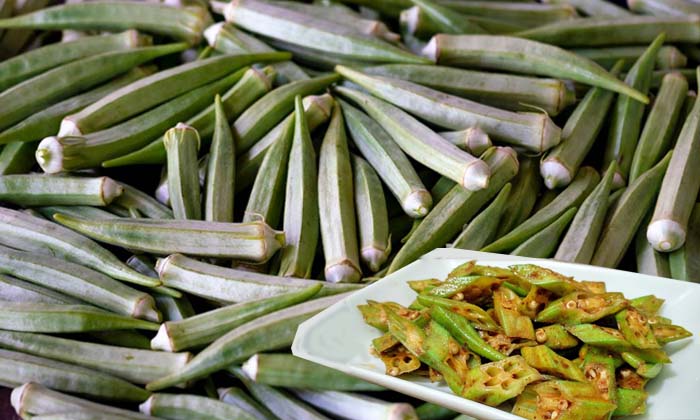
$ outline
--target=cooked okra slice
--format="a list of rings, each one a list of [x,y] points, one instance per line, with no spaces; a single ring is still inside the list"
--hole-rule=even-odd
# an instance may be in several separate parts
[[[635,347],[642,349],[647,349],[660,348],[646,316],[634,308],[628,308],[617,313],[615,316],[619,330],[627,340],[631,344]]]
[[[478,332],[481,338],[494,349],[503,354],[508,355],[517,350],[525,347],[536,346],[538,342],[531,340],[521,340],[512,338],[501,332],[479,330]]]
[[[428,307],[438,306],[463,316],[474,323],[475,328],[490,331],[500,331],[501,329],[490,315],[483,309],[478,306],[466,302],[456,301],[451,299],[447,299],[434,296],[419,295],[417,299],[419,303]]]
[[[376,338],[372,340],[372,349],[379,354],[383,353],[389,350],[393,347],[399,344],[398,340],[390,333],[387,332]]]
[[[366,323],[384,332],[388,330],[387,321],[387,310],[391,310],[403,317],[414,320],[421,314],[417,311],[412,310],[393,302],[383,302],[369,301],[364,305],[357,305]]]
[[[629,367],[624,367],[619,369],[618,370],[616,376],[616,383],[619,389],[627,389],[634,390],[643,391],[648,379],[643,377],[637,373],[633,368]]]
[[[417,293],[420,294],[427,290],[438,286],[442,284],[443,282],[437,279],[426,279],[424,280],[415,280],[407,282],[410,288]]]
[[[661,371],[663,367],[663,363],[648,363],[636,354],[629,352],[622,352],[621,355],[622,359],[635,369],[637,374],[645,378],[651,379],[657,376]]]
[[[469,399],[492,406],[497,406],[506,401],[519,395],[529,383],[541,380],[541,376],[536,370],[529,366],[521,356],[512,356],[499,361],[487,363],[469,370],[466,376],[466,380],[461,395]]]
[[[675,325],[661,324],[656,323],[651,325],[651,328],[656,339],[659,344],[664,344],[686,338],[692,336],[692,334],[684,328],[680,326]]]
[[[570,277],[565,276],[552,270],[532,264],[524,264],[518,265],[510,266],[511,271],[520,277],[532,284],[550,291],[559,296],[563,296],[583,289],[581,285]]]
[[[646,411],[646,402],[648,395],[645,391],[632,389],[618,388],[616,391],[616,395],[617,407],[613,413],[613,416],[627,416],[644,414]]]
[[[531,318],[521,314],[518,310],[520,303],[520,298],[511,290],[504,287],[500,287],[493,293],[494,307],[497,319],[504,330],[505,334],[511,337],[521,338],[531,340],[535,339],[534,329]]]
[[[535,384],[530,387],[537,397],[537,406],[536,415],[530,418],[540,419],[563,420],[577,420],[581,419],[600,420],[607,420],[615,408],[615,404],[604,399],[593,385],[586,382],[578,382],[558,380],[551,380]]]
[[[479,276],[452,277],[445,281],[445,282],[429,291],[428,294],[441,297],[451,298],[457,300],[462,300],[476,304],[482,304],[490,300],[494,290],[499,287],[503,280],[495,277],[477,275]]]
[[[473,352],[492,361],[503,360],[506,356],[499,352],[484,341],[468,319],[441,307],[436,306],[431,309],[430,314],[431,318],[436,320],[441,325],[448,330],[457,341],[464,346],[466,346]]]
[[[535,320],[539,322],[552,323],[561,323],[565,325],[576,325],[594,322],[606,316],[614,314],[627,307],[628,302],[621,293],[616,293],[594,294],[582,292],[574,292],[550,303],[540,312]]]
[[[386,369],[386,374],[393,376],[399,376],[403,374],[413,372],[417,370],[421,367],[421,363],[417,356],[408,351],[403,345],[396,345],[387,351],[379,354],[380,358],[384,364]]]
[[[585,359],[591,355],[608,359],[613,363],[615,370],[622,366],[624,362],[618,353],[612,350],[601,347],[597,347],[585,344],[579,349],[579,360],[581,360],[581,366],[583,366]]]
[[[611,357],[595,352],[590,352],[584,357],[583,372],[586,380],[596,387],[603,398],[615,404],[617,396],[616,392],[617,390],[615,370],[615,361]]]
[[[579,344],[579,341],[562,326],[558,324],[554,324],[548,326],[542,327],[535,330],[535,340],[539,343],[544,345],[552,349],[559,350],[567,349],[575,347]]]
[[[556,376],[564,379],[568,379],[581,382],[585,381],[585,377],[582,371],[571,361],[559,355],[548,347],[543,345],[532,347],[525,347],[521,349],[522,356],[528,364],[542,373]]]
[[[630,344],[618,330],[611,328],[590,324],[583,324],[579,325],[572,325],[567,328],[568,332],[575,336],[584,343],[592,346],[596,346],[611,349],[620,349],[624,350],[632,347]]]
[[[522,314],[527,316],[532,319],[536,318],[538,313],[552,300],[552,292],[540,287],[535,286],[530,288],[529,292],[527,294],[521,301],[519,305],[519,312]]]
[[[585,281],[579,281],[579,284],[586,290],[591,293],[602,294],[607,292],[605,282],[597,281],[589,281],[583,280]]]
[[[652,316],[657,314],[664,302],[664,299],[658,298],[653,295],[647,295],[629,300],[630,306],[638,310],[648,316]]]

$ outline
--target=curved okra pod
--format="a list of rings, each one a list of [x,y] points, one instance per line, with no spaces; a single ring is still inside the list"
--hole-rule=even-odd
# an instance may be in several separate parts
[[[171,394],[160,393],[152,395],[144,402],[139,406],[139,410],[145,415],[162,417],[174,420],[224,420],[228,419],[255,420],[255,418],[244,410],[238,407],[224,403],[218,400],[202,396],[185,394]]]
[[[364,113],[346,102],[341,100],[342,109],[348,129],[355,145],[372,166],[402,206],[405,213],[412,217],[421,217],[428,213],[432,205],[432,199],[412,165],[401,149],[380,124]]]
[[[124,380],[105,373],[99,372],[86,368],[14,351],[0,350],[0,384],[9,387],[16,387],[29,382],[40,383],[57,391],[76,393],[98,399],[119,402],[141,402],[147,399],[150,393]]]
[[[471,219],[483,205],[496,195],[499,190],[518,172],[518,163],[516,154],[511,148],[495,147],[490,149],[482,155],[483,160],[490,166],[492,174],[487,188],[480,191],[469,191],[456,184],[449,192],[422,221],[403,247],[399,251],[389,268],[389,272],[393,272],[414,261],[426,252],[433,249],[444,245],[459,232],[463,225]]]
[[[688,92],[688,83],[685,77],[679,73],[672,72],[664,76],[656,98],[647,118],[632,159],[628,182],[632,182],[658,162],[671,147],[673,138],[685,99]]]
[[[628,303],[621,293],[609,293],[595,294],[584,292],[573,292],[562,297],[550,303],[541,311],[540,311],[535,319],[536,322],[559,323],[576,327],[580,324],[594,322],[606,316],[614,314],[627,307]],[[570,330],[568,331],[580,339],[582,338]],[[588,344],[594,344],[588,342],[584,340]]]
[[[584,373],[571,361],[561,356],[545,345],[530,347],[522,347],[521,353],[527,364],[536,369],[542,373],[556,376],[561,378],[575,381],[584,382],[585,378]]]
[[[215,128],[210,149],[205,186],[204,219],[208,221],[223,222],[233,222],[235,182],[235,148],[234,141],[221,98],[218,94],[215,98]]]
[[[4,129],[41,110],[46,107],[106,81],[139,65],[159,57],[184,50],[187,45],[178,43],[103,53],[74,61],[49,70],[10,88],[0,93],[0,129]]]
[[[359,281],[362,276],[359,261],[359,255],[356,224],[352,170],[343,117],[339,104],[335,103],[333,113],[325,135],[320,146],[318,176],[318,197],[320,236],[322,241],[325,264],[324,272],[326,280],[334,283],[345,282],[353,283]]]
[[[253,382],[276,387],[345,391],[372,391],[383,390],[383,387],[363,381],[336,370],[306,360],[289,354],[277,353],[261,353],[253,356],[242,364],[242,370]]]
[[[561,350],[576,347],[579,343],[577,339],[566,331],[565,327],[558,324],[553,324],[547,326],[541,327],[535,330],[535,338],[537,342],[555,350]]]
[[[409,114],[391,104],[358,91],[342,87],[337,87],[336,91],[345,97],[351,99],[359,105],[384,128],[406,153],[418,161],[439,173],[455,181],[468,190],[477,191],[485,188],[489,185],[490,170],[484,162],[461,150],[443,138]]]
[[[568,227],[571,221],[577,213],[578,208],[572,207],[567,210],[562,214],[548,226],[538,232],[522,243],[509,254],[513,255],[524,256],[535,258],[547,258],[555,253],[557,246],[560,242],[562,234]]]
[[[309,404],[325,412],[338,417],[354,420],[369,419],[398,420],[400,419],[411,420],[417,420],[418,418],[413,407],[407,403],[398,403],[386,402],[382,400],[364,395],[341,391],[328,390],[296,389],[291,392],[299,398]]]
[[[71,42],[62,42],[48,45],[24,53],[3,61],[0,65],[0,90],[4,90],[32,77],[57,66],[86,57],[111,51],[135,48],[150,44],[150,38],[132,30],[116,34],[85,37]]]
[[[661,186],[652,218],[647,230],[647,237],[652,246],[658,251],[669,252],[679,248],[685,243],[688,224],[700,187],[700,154],[696,152],[700,146],[700,103],[696,102],[691,112],[686,119],[678,138]]]
[[[459,395],[492,406],[497,406],[506,401],[519,395],[531,383],[541,380],[542,376],[534,369],[528,365],[522,356],[511,356],[501,360],[483,364],[469,370],[466,376],[463,388]]]
[[[544,180],[545,185],[550,189],[564,187],[570,184],[585,158],[589,153],[604,124],[614,97],[614,92],[597,87],[589,90],[568,119],[562,130],[562,142],[547,153],[540,163],[540,172]],[[617,77],[624,62],[618,61],[609,72]]]
[[[175,219],[182,219],[201,220],[201,204],[198,162],[197,157],[200,144],[199,133],[191,127],[184,124],[178,124],[177,126],[167,131],[164,137],[164,145],[167,153],[168,189],[170,196],[170,201]]]
[[[33,302],[55,304],[81,304],[80,300],[63,294],[36,284],[5,275],[0,275],[0,292],[1,300],[29,303]]]
[[[320,284],[325,285],[319,296],[335,294],[358,289],[360,285],[324,283],[312,280],[286,278],[230,268],[226,268],[198,261],[181,255],[175,254],[157,262],[156,268],[164,284],[203,297],[228,303],[237,302],[244,302],[271,297],[288,292],[299,291],[313,285]]]
[[[560,130],[545,113],[514,113],[485,105],[445,93],[408,81],[381,76],[373,76],[339,65],[334,69],[342,76],[366,89],[373,95],[439,126],[456,130],[477,126],[491,136],[504,142],[538,152],[546,150],[560,142]],[[364,109],[386,127],[385,123],[369,109]],[[367,101],[361,100],[363,108],[368,107]],[[357,97],[350,96],[354,101]]]
[[[606,68],[610,67],[620,60],[625,60],[622,70],[627,71],[633,66],[635,61],[645,52],[647,48],[642,46],[624,46],[622,47],[596,48],[573,49],[572,51],[578,55],[586,57]],[[687,57],[679,50],[674,46],[662,46],[658,51],[655,57],[655,68],[662,69],[667,69],[684,68],[687,64]]]
[[[579,11],[590,17],[596,18],[609,17],[625,17],[633,15],[630,11],[626,9],[606,0],[544,0],[543,3],[550,4],[565,4],[573,6]]]
[[[613,208],[611,214],[607,219],[591,262],[591,264],[604,267],[616,267],[619,263],[652,205],[661,184],[668,165],[671,159],[672,152],[668,152],[664,158],[652,168],[643,174],[628,186]]]
[[[618,166],[614,184],[618,187],[624,185],[629,177],[629,172],[638,140],[645,108],[643,104],[627,96],[618,96],[613,112],[607,142],[604,150],[603,163],[605,168],[613,161],[617,161]],[[625,83],[645,94],[648,94],[654,64],[654,60],[665,39],[665,34],[660,34],[649,46],[645,52],[639,57],[625,78]]]
[[[237,170],[236,177],[236,191],[238,192],[252,185],[256,179],[256,173],[262,170],[262,165],[272,145],[278,143],[280,139],[284,138],[292,132],[294,127],[294,111],[273,128],[258,141],[249,149],[238,157],[236,165]],[[312,131],[324,123],[330,116],[334,99],[330,94],[306,96],[302,101],[304,108],[304,113],[309,130]],[[287,151],[285,156],[289,156]]]
[[[183,367],[191,357],[191,353],[171,353],[98,344],[46,335],[11,331],[0,331],[0,347],[11,350],[88,368],[95,371],[107,373],[136,384],[144,384],[155,379],[172,373]]]
[[[34,142],[11,142],[0,148],[0,176],[19,174],[25,174],[29,172],[35,164],[34,155],[38,145]]]
[[[298,46],[311,48],[321,53],[334,53],[349,59],[370,62],[387,62],[424,63],[426,60],[376,38],[359,33],[357,31],[302,12],[293,11],[268,3],[255,0],[241,0],[227,4],[224,13],[226,20],[243,29],[269,38],[281,40]]]
[[[0,177],[0,200],[25,206],[60,205],[83,205],[106,206],[121,194],[124,188],[109,177],[56,177],[38,174],[29,174],[27,175],[5,175]]]
[[[512,230],[523,222],[531,215],[541,188],[541,183],[538,171],[539,165],[539,159],[534,157],[530,158],[524,156],[520,158],[520,165],[518,173],[511,182],[512,187],[509,196],[509,203],[505,207],[498,225],[498,229],[494,239],[500,238]]]
[[[158,330],[158,324],[111,313],[88,305],[74,305],[3,302],[0,312],[0,328],[7,330],[28,332],[51,333],[59,333],[82,332],[130,329]]]
[[[323,288],[323,284],[317,283],[304,288],[275,296],[249,301],[242,301],[238,304],[226,306],[177,321],[169,321],[162,324],[157,334],[151,342],[151,347],[155,350],[161,350],[173,352],[191,348],[199,348],[209,344],[233,329],[266,314],[294,305],[304,302],[313,297]]]
[[[373,274],[378,272],[387,260],[391,251],[391,245],[386,201],[380,180],[371,165],[358,156],[352,154],[352,168],[354,176],[354,197],[358,229],[360,258]]]
[[[611,17],[591,19],[577,19],[558,22],[516,33],[517,36],[549,44],[568,47],[580,46],[590,47],[610,45],[622,45],[645,44],[651,43],[659,34],[665,34],[667,42],[672,43],[684,42],[693,43],[700,41],[700,20],[694,16],[672,17],[665,16],[661,17],[639,16],[634,15],[626,17]]]
[[[262,41],[238,29],[230,23],[219,22],[209,27],[204,31],[204,35],[209,45],[217,51],[226,54],[230,54],[246,52],[273,52],[274,50]],[[272,64],[279,76],[279,84],[289,83],[296,81],[310,79],[304,70],[292,61],[285,61],[280,63]]]
[[[90,419],[115,420],[119,419],[128,420],[149,420],[154,418],[127,410],[97,403],[52,390],[37,383],[30,382],[13,389],[10,399],[13,407],[20,416],[33,418],[48,415],[67,413],[71,414],[68,418],[79,420]]]
[[[480,127],[471,127],[464,130],[445,132],[438,133],[443,137],[461,149],[475,156],[479,156],[489,148],[493,146],[490,138]]]
[[[477,250],[494,240],[503,214],[506,208],[507,201],[510,197],[511,185],[509,182],[501,190],[491,203],[476,216],[464,229],[452,244],[453,248],[472,250]]]
[[[156,322],[160,321],[161,317],[155,308],[155,303],[152,297],[146,293],[135,290],[103,274],[83,266],[57,258],[44,255],[36,256],[30,253],[0,246],[0,263],[3,267],[3,271],[16,277],[29,281],[82,300],[96,306],[122,315],[145,319]]]
[[[147,217],[157,219],[166,219],[174,217],[171,209],[160,203],[152,197],[136,188],[123,183],[120,183],[123,189],[123,193],[115,199],[114,203],[128,209],[136,209],[140,213]]]
[[[0,20],[0,28],[16,28],[58,30],[65,29],[124,30],[132,28],[169,36],[185,41],[192,45],[199,44],[202,32],[211,19],[207,10],[200,7],[173,7],[157,4],[150,4],[146,2],[126,2],[106,1],[70,4],[65,4],[42,9],[28,14]]]
[[[211,344],[203,350],[184,367],[175,373],[152,382],[147,385],[148,390],[158,390],[194,379],[200,378],[238,362],[242,361],[256,353],[263,351],[276,349],[291,345],[298,326],[305,321],[329,306],[343,299],[347,295],[337,295],[313,300],[271,313],[232,330]]]
[[[478,35],[436,35],[424,49],[423,54],[432,58],[439,64],[487,68],[568,79],[611,90],[631,97],[643,103],[649,103],[647,96],[624,83],[607,72],[594,62],[554,46],[526,39],[504,36]],[[488,49],[484,50],[483,45],[489,45]]]
[[[239,407],[251,415],[258,420],[267,420],[275,417],[269,409],[261,404],[242,389],[237,387],[231,387],[227,388],[219,388],[218,390],[219,398],[222,402]]]
[[[284,234],[271,228],[263,222],[245,223],[226,223],[189,220],[139,219],[112,219],[94,220],[57,214],[53,218],[64,225],[85,235],[97,240],[130,249],[159,254],[185,253],[191,255],[243,259],[258,262],[266,262],[282,245]]]
[[[485,252],[493,252],[510,251],[547,226],[559,218],[569,209],[580,206],[599,181],[600,177],[594,169],[589,167],[582,167],[572,182],[567,188],[557,195],[553,201],[535,213],[509,233],[482,249]]]
[[[443,6],[431,0],[410,0],[412,3],[420,8],[436,26],[439,33],[462,34],[486,34],[490,33],[474,22],[448,7]]]
[[[477,331],[467,318],[461,315],[440,306],[433,306],[430,311],[431,317],[450,332],[450,333],[459,343],[468,347],[473,352],[480,356],[492,361],[498,361],[506,358],[506,356],[495,349],[483,340]]]
[[[564,109],[575,102],[575,94],[563,81],[555,79],[549,79],[474,71],[443,66],[402,64],[391,64],[373,67],[367,67],[363,69],[366,74],[402,79],[455,95],[494,107],[516,111],[530,111],[540,108],[546,111],[551,116],[557,115]]]

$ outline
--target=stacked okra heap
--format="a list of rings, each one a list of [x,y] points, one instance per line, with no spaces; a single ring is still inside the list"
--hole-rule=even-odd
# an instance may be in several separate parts
[[[0,0],[0,203],[0,384],[16,388],[11,399],[20,416],[50,418],[251,418],[451,418],[457,414],[429,404],[417,408],[378,387],[292,357],[287,351],[299,324],[362,285],[397,270],[434,248],[447,246],[594,264],[689,280],[700,279],[700,207],[696,203],[700,181],[700,103],[695,102],[696,64],[700,59],[700,5],[686,0],[630,0],[628,9],[603,0],[550,0],[543,3],[457,0],[316,0],[311,3],[263,0],[103,1]],[[642,360],[624,360],[639,372]]]
[[[366,322],[386,333],[372,341],[372,350],[383,362],[389,375],[396,376],[411,373],[427,376],[433,381],[444,380],[452,391],[469,399],[495,406],[517,397],[511,412],[529,419],[603,419],[644,413],[646,409],[645,383],[658,375],[670,358],[661,348],[664,344],[691,336],[690,332],[657,314],[664,301],[651,295],[628,300],[620,293],[606,291],[605,282],[576,280],[545,268],[527,264],[502,268],[476,265],[473,260],[454,269],[444,281],[433,279],[410,281],[409,285],[419,295],[408,308],[397,303],[371,301],[359,307]]]

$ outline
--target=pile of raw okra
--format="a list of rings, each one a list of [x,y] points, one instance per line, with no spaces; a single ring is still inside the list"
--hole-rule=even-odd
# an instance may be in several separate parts
[[[688,281],[700,280],[700,104],[695,101],[700,57],[700,2],[696,0],[629,0],[626,6],[604,0],[309,0],[305,2],[262,0],[178,0],[104,1],[0,0],[0,385],[13,388],[11,403],[20,417],[40,419],[323,419],[453,419],[458,413],[410,399],[292,356],[288,351],[298,325],[355,290],[409,264],[427,252],[445,246],[614,267]]]

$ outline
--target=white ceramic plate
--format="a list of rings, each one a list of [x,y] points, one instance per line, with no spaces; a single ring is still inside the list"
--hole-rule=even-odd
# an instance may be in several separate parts
[[[534,263],[573,277],[577,280],[591,280],[606,281],[608,291],[621,291],[629,298],[652,294],[667,300],[660,313],[693,333],[694,337],[664,346],[673,360],[647,387],[649,394],[647,415],[630,417],[639,420],[700,420],[700,338],[700,285],[628,272],[578,264],[452,249],[439,249],[425,255],[419,260],[346,298],[307,321],[299,327],[292,349],[295,355],[414,397],[440,405],[485,420],[520,419],[504,410],[490,407],[455,395],[444,385],[435,384],[420,378],[403,379],[386,375],[381,361],[369,353],[372,339],[381,335],[376,329],[365,324],[356,306],[370,299],[381,301],[393,301],[406,305],[413,301],[415,294],[407,285],[406,281],[429,278],[444,278],[456,266],[470,260],[489,265],[505,267],[513,264]]]

